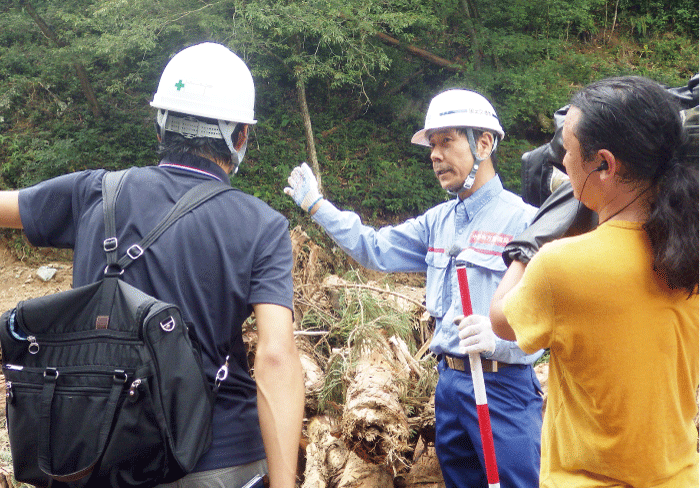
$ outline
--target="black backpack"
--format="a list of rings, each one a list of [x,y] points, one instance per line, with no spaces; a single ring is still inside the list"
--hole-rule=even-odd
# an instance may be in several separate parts
[[[6,414],[15,479],[39,486],[111,487],[148,487],[177,480],[192,470],[202,454],[208,450],[212,439],[211,419],[215,392],[205,377],[197,344],[193,341],[177,307],[150,296],[121,280],[120,273],[177,219],[211,197],[232,187],[215,181],[200,184],[184,195],[159,225],[139,243],[130,247],[125,256],[118,260],[114,213],[114,206],[125,172],[106,173],[103,179],[103,200],[108,265],[101,281],[71,290],[24,301],[0,317],[0,340],[7,391]]]

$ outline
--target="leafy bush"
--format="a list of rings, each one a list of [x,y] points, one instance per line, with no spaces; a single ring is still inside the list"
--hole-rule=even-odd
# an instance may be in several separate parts
[[[250,65],[256,81],[258,125],[253,129],[247,158],[233,182],[243,190],[262,198],[295,222],[305,217],[282,191],[292,168],[307,158],[305,135],[296,97],[296,81],[304,80],[326,196],[342,207],[353,208],[371,222],[396,221],[421,212],[446,198],[432,173],[425,149],[410,144],[410,136],[422,126],[429,100],[443,89],[457,86],[477,90],[492,101],[507,135],[499,150],[501,175],[506,188],[519,191],[520,154],[551,139],[553,114],[580,87],[600,77],[632,73],[645,75],[671,86],[683,85],[698,69],[698,6],[696,0],[603,0],[515,2],[392,0],[384,3],[296,2],[257,1],[243,5],[232,0],[203,4],[196,0],[85,2],[31,2],[65,46],[59,48],[43,34],[18,2],[6,2],[0,9],[0,187],[17,188],[69,171],[96,167],[119,168],[156,162],[152,110],[148,105],[168,58],[184,46],[207,40],[220,41],[234,48]],[[75,63],[84,65],[103,114],[94,117],[75,73]],[[409,44],[453,63],[449,66],[439,65],[407,50]],[[399,46],[379,41],[378,33],[395,37]]]

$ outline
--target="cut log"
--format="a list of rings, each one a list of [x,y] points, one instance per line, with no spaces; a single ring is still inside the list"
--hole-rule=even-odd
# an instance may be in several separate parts
[[[393,487],[393,477],[387,470],[387,466],[374,464],[365,461],[352,452],[349,455],[346,465],[336,484],[332,485],[335,488],[368,488],[389,487]]]
[[[351,374],[352,379],[347,389],[345,406],[341,421],[342,437],[349,449],[366,462],[377,465],[385,465],[393,475],[406,470],[409,464],[407,458],[410,448],[408,442],[410,436],[407,415],[400,401],[402,381],[406,382],[407,376],[402,367],[398,367],[386,357],[392,357],[388,347],[374,347],[361,357]]]
[[[330,488],[332,479],[337,478],[341,475],[346,463],[349,454],[343,442],[332,434],[334,421],[326,416],[319,416],[311,419],[307,429],[308,444],[306,448],[306,464],[302,488]]]
[[[319,404],[319,395],[322,390],[324,382],[324,372],[315,353],[313,347],[306,337],[302,336],[295,336],[295,340],[297,347],[304,375],[305,393],[305,408],[307,416],[312,416],[317,413]]]
[[[420,439],[416,447],[411,469],[406,475],[396,479],[394,484],[398,488],[445,488],[445,484],[442,475],[434,445],[430,444],[426,444],[424,440]]]

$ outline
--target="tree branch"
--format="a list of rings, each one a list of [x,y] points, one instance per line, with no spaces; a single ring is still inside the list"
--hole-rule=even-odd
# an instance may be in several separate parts
[[[421,308],[425,309],[426,305],[402,294],[388,290],[368,285],[358,284],[343,283],[336,285],[332,285],[332,287],[337,288],[352,288],[365,289],[376,292],[380,293],[389,294],[398,297],[407,301]]]
[[[462,69],[461,63],[451,61],[433,54],[420,48],[410,45],[404,45],[399,40],[381,32],[376,32],[375,35],[383,42],[389,45],[403,49],[420,58],[452,71],[461,71]]]
[[[312,125],[306,97],[305,83],[297,77],[297,94],[300,110],[301,111],[304,124],[307,146],[307,151],[310,162],[318,183],[319,192],[323,193],[322,179],[316,151]]]

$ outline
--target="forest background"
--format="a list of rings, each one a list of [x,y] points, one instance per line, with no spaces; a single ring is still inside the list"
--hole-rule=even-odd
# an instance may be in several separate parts
[[[499,170],[507,188],[520,192],[520,155],[550,140],[553,132],[552,114],[580,87],[604,76],[642,74],[669,86],[682,86],[698,71],[698,0],[500,0],[163,0],[2,0],[0,7],[0,189],[23,187],[57,175],[87,168],[118,169],[157,163],[153,110],[149,105],[164,65],[181,48],[204,41],[222,42],[241,56],[251,68],[257,86],[256,124],[245,162],[233,180],[234,185],[262,199],[289,218],[293,227],[299,222],[317,237],[322,238],[282,189],[292,168],[304,160],[320,169],[324,194],[338,205],[358,211],[370,224],[392,223],[421,212],[447,198],[434,179],[426,148],[409,144],[411,135],[422,127],[429,99],[446,88],[461,87],[477,90],[492,101],[507,135],[499,149]]]
[[[644,75],[668,86],[684,86],[698,70],[698,0],[183,0],[0,0],[0,189],[18,189],[58,175],[89,168],[115,169],[156,164],[155,110],[149,105],[166,62],[184,47],[208,40],[224,43],[243,58],[251,69],[256,83],[256,119],[246,157],[232,183],[263,200],[289,218],[295,252],[295,315],[302,321],[298,337],[314,347],[302,348],[307,386],[307,417],[326,412],[350,426],[362,399],[395,398],[389,395],[370,396],[379,383],[374,375],[350,374],[367,337],[406,340],[409,358],[420,359],[416,376],[385,382],[392,388],[403,382],[408,384],[395,411],[386,407],[385,418],[404,427],[382,450],[395,470],[416,460],[418,437],[429,442],[432,418],[429,399],[435,381],[434,364],[425,353],[431,329],[422,304],[424,275],[404,277],[399,290],[369,283],[357,284],[352,264],[282,191],[292,168],[305,160],[319,170],[325,196],[342,208],[354,209],[371,225],[396,223],[449,198],[435,180],[426,148],[410,144],[411,135],[422,127],[430,98],[446,88],[461,87],[479,91],[493,102],[507,136],[498,148],[498,169],[506,187],[519,194],[521,155],[551,140],[554,130],[552,116],[580,87],[603,77],[628,74]],[[46,284],[4,252],[6,241],[23,261],[29,251],[19,232],[0,233],[0,297],[8,307],[20,300],[70,287],[70,258],[61,254],[57,277]],[[0,428],[0,487],[10,460],[4,428]],[[335,438],[310,421],[305,443]],[[377,429],[342,429],[354,443],[360,431],[366,441]],[[312,468],[322,463],[306,460],[304,480],[314,480]],[[346,408],[346,382],[352,408]],[[314,370],[318,381],[309,387]],[[390,481],[369,486],[392,486]]]

